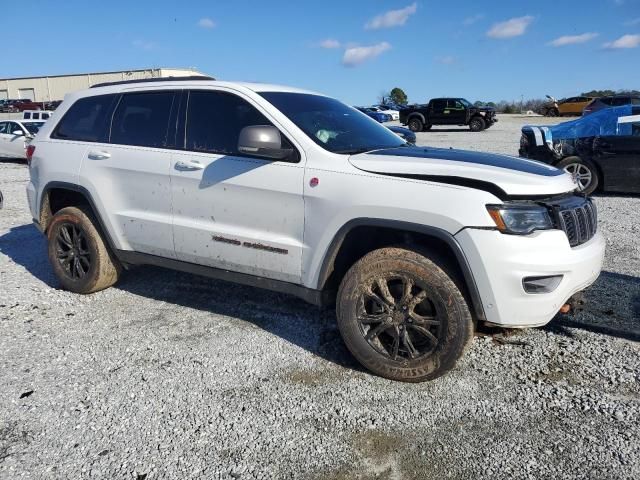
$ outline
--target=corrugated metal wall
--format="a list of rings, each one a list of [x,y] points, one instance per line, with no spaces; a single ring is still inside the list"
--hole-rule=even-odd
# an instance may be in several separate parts
[[[34,100],[40,102],[54,100],[62,100],[67,93],[88,88],[98,83],[161,77],[176,76],[203,75],[194,69],[179,69],[159,68],[157,69],[135,70],[128,71],[97,73],[50,77],[39,77],[16,79],[0,79],[0,99],[7,98],[15,99],[20,98],[20,90],[26,91],[33,89]]]

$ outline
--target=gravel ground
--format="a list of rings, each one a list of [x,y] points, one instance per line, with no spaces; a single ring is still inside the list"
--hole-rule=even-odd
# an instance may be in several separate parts
[[[0,189],[5,193],[5,209],[0,211],[0,478],[128,478],[132,479],[189,478],[421,479],[442,478],[568,478],[627,479],[640,478],[640,242],[640,197],[598,196],[597,202],[608,249],[603,275],[588,293],[587,311],[573,317],[559,317],[543,329],[478,335],[458,367],[442,379],[418,385],[395,383],[370,375],[357,366],[341,343],[332,311],[321,311],[292,297],[144,266],[126,274],[117,287],[89,296],[78,296],[59,290],[46,259],[44,240],[30,223],[24,192],[28,172],[23,164],[0,161]],[[419,143],[515,153],[522,123],[542,120],[503,116],[497,125],[483,134],[439,129],[418,135]]]

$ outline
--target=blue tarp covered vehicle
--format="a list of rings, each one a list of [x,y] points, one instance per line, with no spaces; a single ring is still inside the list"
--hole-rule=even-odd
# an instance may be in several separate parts
[[[640,193],[640,106],[626,105],[602,110],[575,120],[549,126],[536,126],[528,125],[522,128],[519,156],[539,160],[563,168],[575,176],[581,191],[591,193],[598,188],[611,191]]]

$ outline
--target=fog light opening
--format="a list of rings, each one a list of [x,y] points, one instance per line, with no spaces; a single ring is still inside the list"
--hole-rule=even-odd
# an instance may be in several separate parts
[[[523,278],[522,282],[525,292],[531,294],[540,294],[553,292],[559,285],[564,275],[552,275],[550,276],[532,276]]]

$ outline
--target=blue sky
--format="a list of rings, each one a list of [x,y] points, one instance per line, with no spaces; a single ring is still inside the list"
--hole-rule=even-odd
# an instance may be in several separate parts
[[[371,104],[382,91],[398,86],[406,91],[411,101],[421,102],[436,96],[464,96],[471,100],[517,100],[550,94],[561,98],[595,88],[640,88],[640,0],[537,0],[533,3],[514,0],[438,0],[249,1],[161,0],[57,1],[33,0],[26,2],[7,1],[2,13],[3,37],[12,47],[4,50],[0,77],[43,75],[153,67],[193,67],[224,80],[262,81],[296,86],[324,92],[352,104]]]

